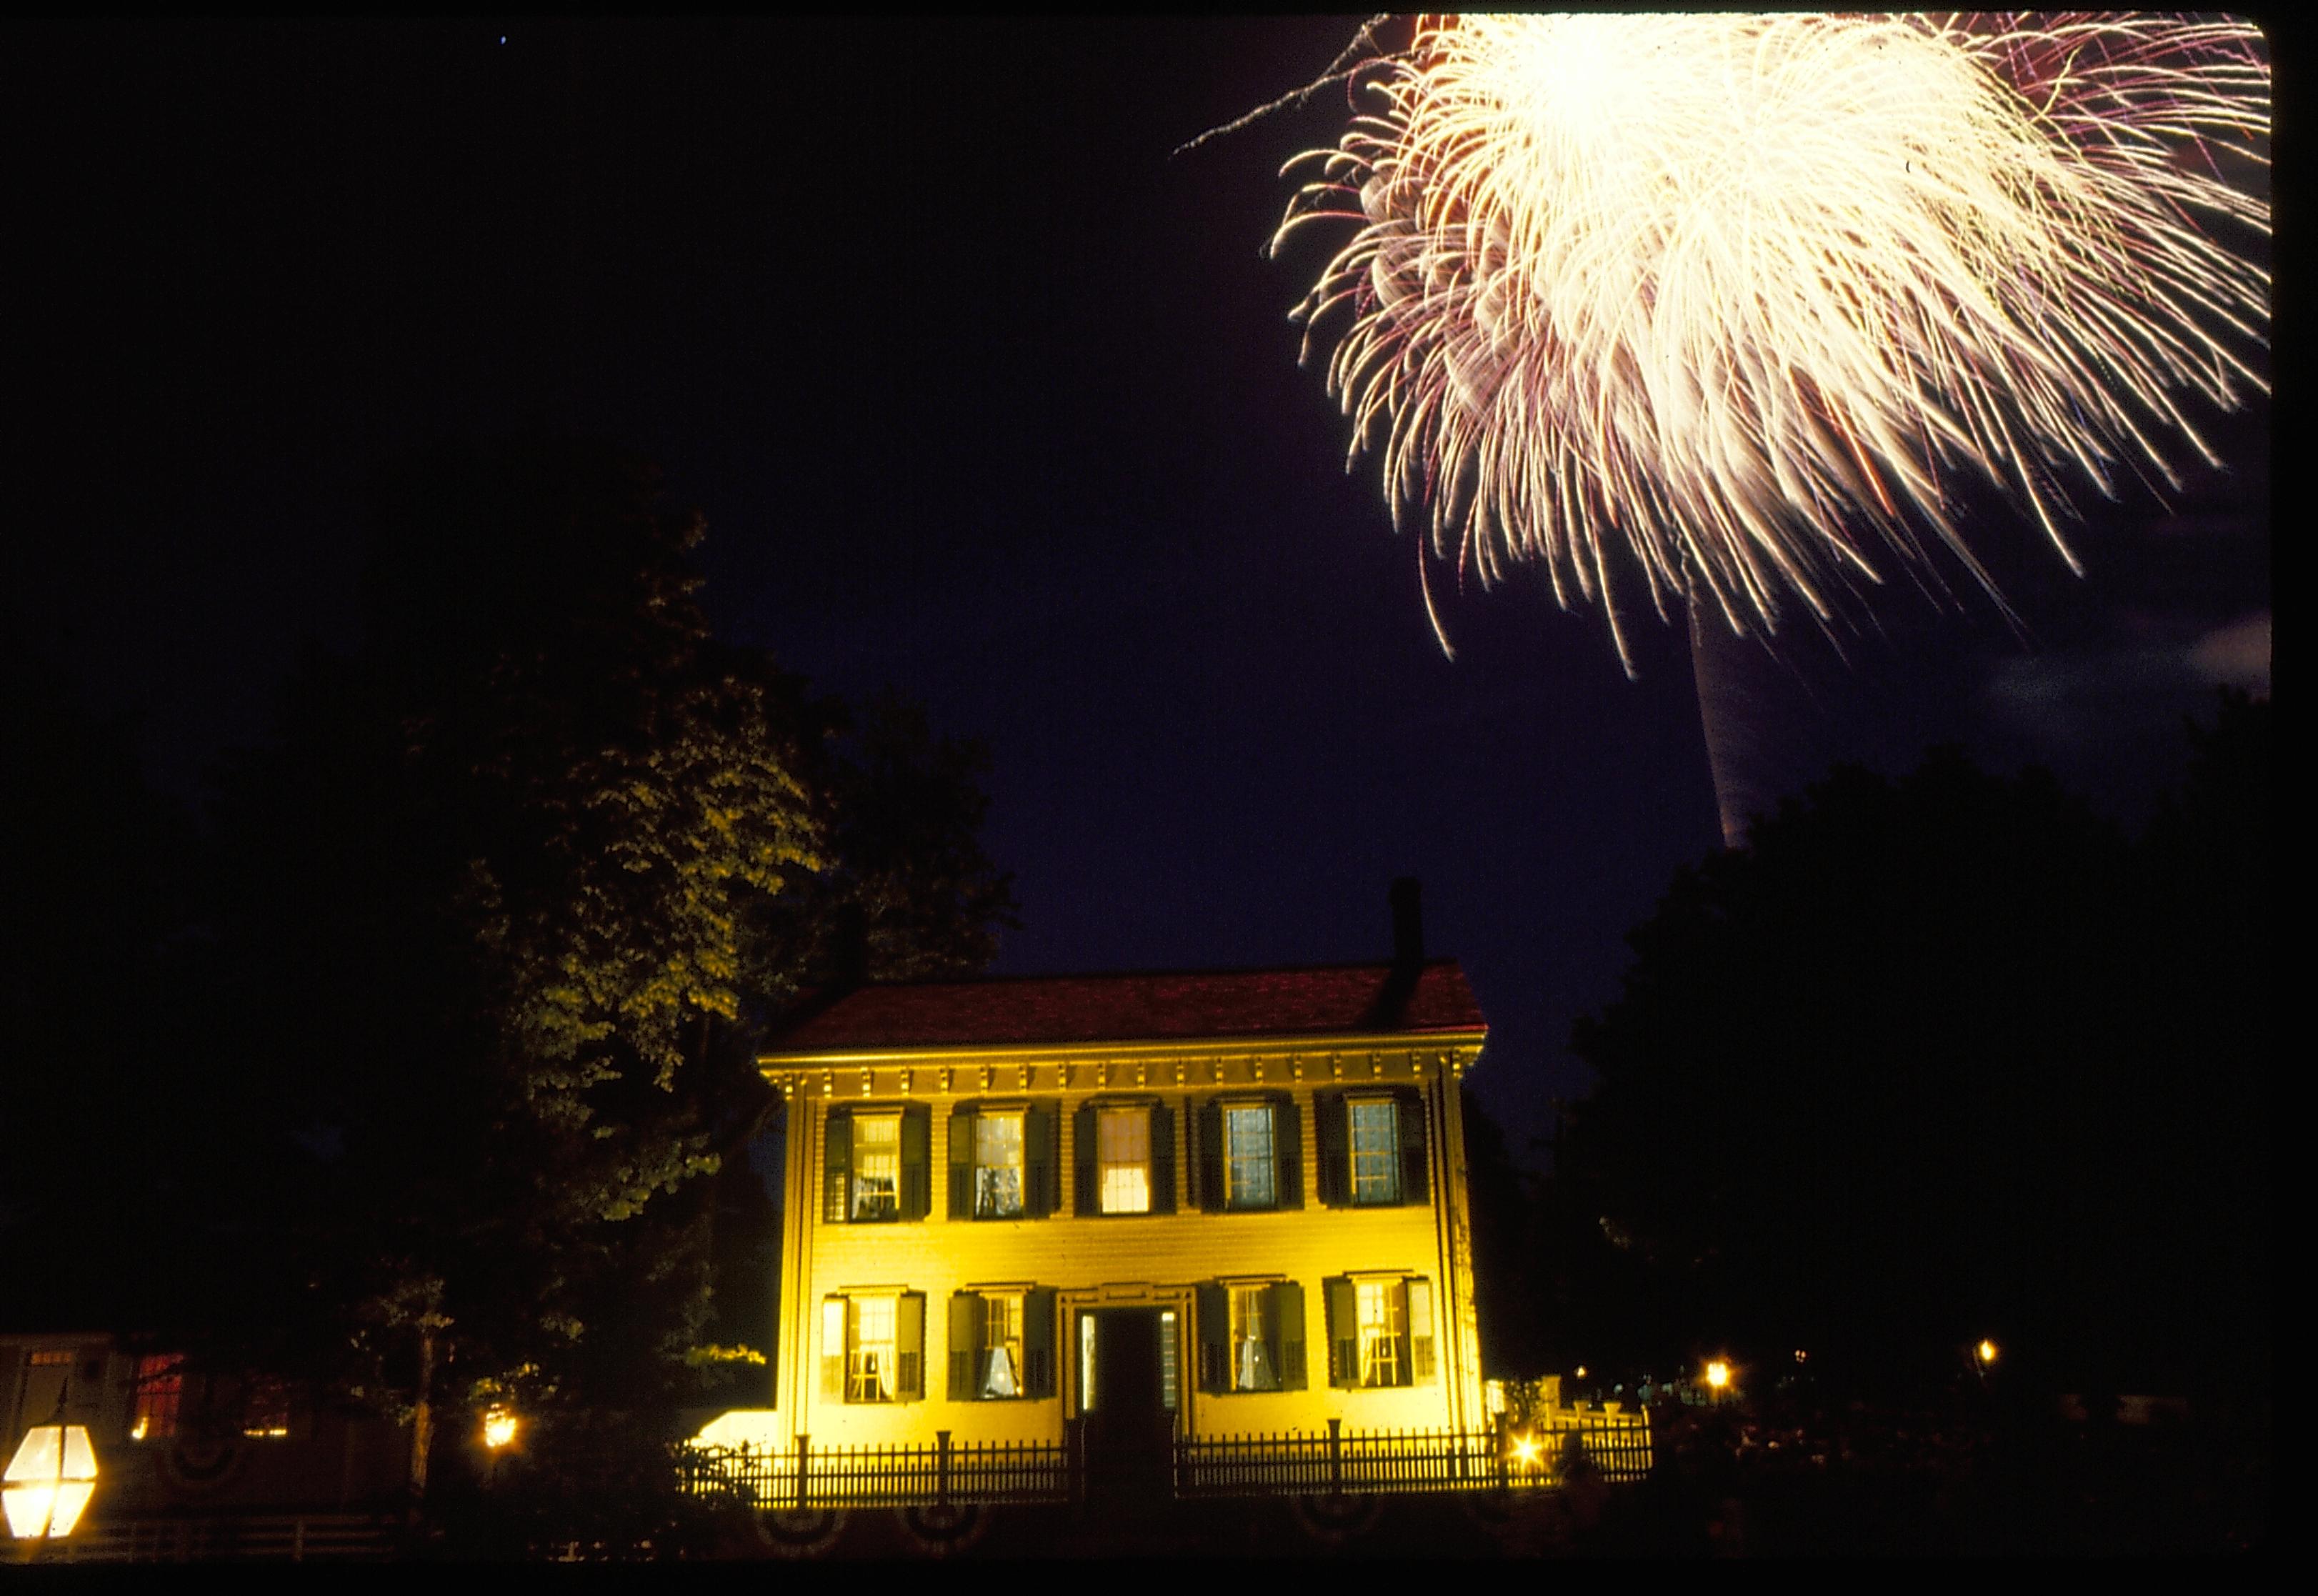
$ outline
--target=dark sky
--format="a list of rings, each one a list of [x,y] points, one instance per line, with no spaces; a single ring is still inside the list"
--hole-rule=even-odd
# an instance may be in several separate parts
[[[441,436],[568,428],[618,440],[661,462],[671,497],[707,514],[707,603],[720,630],[849,695],[894,684],[992,752],[990,849],[1017,876],[1025,924],[1001,957],[1002,972],[1334,961],[1388,954],[1387,882],[1423,878],[1432,951],[1460,955],[1497,1030],[1478,1087],[1524,1141],[1586,1078],[1563,1049],[1570,1018],[1614,996],[1626,931],[1719,834],[1683,631],[1631,617],[1639,681],[1623,674],[1599,613],[1562,614],[1536,577],[1484,594],[1436,568],[1433,586],[1459,657],[1445,659],[1426,621],[1413,542],[1391,532],[1372,469],[1345,475],[1346,432],[1287,318],[1326,253],[1317,238],[1278,262],[1260,257],[1289,194],[1280,166],[1342,127],[1343,91],[1180,157],[1176,146],[1322,73],[1352,25],[1307,18],[1233,23],[147,24],[11,29],[0,57],[8,183],[8,623],[71,672],[98,706],[135,715],[154,775],[189,794],[220,747],[257,738],[300,637],[353,645],[364,482],[383,459]],[[2001,507],[1974,508],[1973,534],[2023,613],[2024,638],[1984,599],[1886,594],[1845,667],[1801,648],[1794,764],[1855,756],[1898,771],[1944,739],[2002,769],[2040,761],[2128,820],[2179,763],[2179,721],[2224,680],[2268,686],[2268,406],[2214,424],[2231,470],[2090,514],[2079,580]]]

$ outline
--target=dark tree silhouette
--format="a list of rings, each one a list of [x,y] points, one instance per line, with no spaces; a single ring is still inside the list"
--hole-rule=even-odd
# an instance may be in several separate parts
[[[1607,1231],[1680,1293],[1701,1330],[1779,1357],[1803,1346],[1821,1369],[1937,1370],[1953,1350],[1988,1332],[2074,1382],[2197,1384],[2247,1362],[2246,1285],[2260,1249],[2259,1127],[2266,1097],[2267,706],[2229,703],[2188,789],[2141,843],[2129,841],[2038,771],[2000,780],[1947,751],[1899,782],[1847,768],[1754,827],[1747,844],[1682,872],[1652,918],[1631,936],[1635,956],[1620,1001],[1577,1026],[1573,1044],[1602,1078],[1569,1128],[1573,1175],[1595,1186]]]
[[[868,970],[971,968],[988,959],[1011,897],[974,839],[982,811],[970,748],[938,742],[896,708],[848,742],[842,708],[816,701],[764,655],[710,638],[687,560],[701,522],[661,509],[650,469],[605,446],[548,442],[441,449],[407,461],[382,482],[363,649],[348,659],[310,653],[288,688],[279,744],[236,762],[217,814],[232,949],[253,997],[237,1042],[251,1206],[303,1219],[303,1267],[362,1355],[343,1373],[372,1400],[407,1409],[512,1394],[535,1411],[554,1402],[671,1411],[710,1325],[714,1182],[772,1107],[750,1059],[761,1014],[836,968],[826,923],[847,910],[870,923]]]

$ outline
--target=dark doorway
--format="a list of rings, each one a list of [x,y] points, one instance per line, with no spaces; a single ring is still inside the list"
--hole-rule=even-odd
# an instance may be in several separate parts
[[[1089,1493],[1114,1505],[1172,1501],[1173,1410],[1178,1401],[1177,1314],[1151,1308],[1083,1310],[1077,1332]]]

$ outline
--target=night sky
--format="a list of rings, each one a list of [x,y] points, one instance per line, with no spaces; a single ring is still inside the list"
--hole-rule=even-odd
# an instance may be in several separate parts
[[[355,645],[365,484],[382,461],[442,437],[559,429],[613,439],[661,463],[670,499],[706,513],[706,602],[719,631],[852,697],[891,684],[927,703],[936,729],[988,744],[991,852],[1016,875],[1024,927],[1006,942],[1000,973],[1322,962],[1387,957],[1390,878],[1423,878],[1430,951],[1460,955],[1496,1030],[1477,1086],[1521,1146],[1586,1078],[1564,1047],[1570,1020],[1615,996],[1627,931],[1720,836],[1684,631],[1631,616],[1639,680],[1626,679],[1598,612],[1561,613],[1536,574],[1486,593],[1433,568],[1452,663],[1427,624],[1414,540],[1392,532],[1372,467],[1345,474],[1346,430],[1288,318],[1334,240],[1261,256],[1290,191],[1280,166],[1340,131],[1343,90],[1178,157],[1177,146],[1320,75],[1352,32],[1341,18],[1230,23],[128,24],[10,29],[4,62],[9,536],[5,619],[106,710],[132,714],[154,779],[190,798],[220,748],[259,738],[300,639]],[[1968,506],[1972,534],[2022,613],[2025,636],[1961,583],[1952,602],[1888,591],[1840,668],[1806,645],[1807,762],[1858,757],[1897,773],[1946,740],[2001,770],[2035,760],[2129,822],[2181,763],[2180,722],[2225,681],[2268,690],[2269,412],[2265,403],[2210,428],[2232,469],[2089,509],[2081,580],[2001,506]]]

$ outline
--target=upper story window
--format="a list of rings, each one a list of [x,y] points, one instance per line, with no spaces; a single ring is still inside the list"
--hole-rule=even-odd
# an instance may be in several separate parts
[[[1228,1207],[1267,1208],[1277,1205],[1277,1188],[1272,1128],[1273,1112],[1270,1105],[1230,1106],[1224,1109],[1226,1200]]]
[[[1432,1284],[1424,1278],[1374,1276],[1334,1278],[1327,1283],[1331,1383],[1342,1388],[1381,1388],[1431,1383],[1436,1376],[1434,1314]]]
[[[244,1436],[251,1438],[284,1438],[291,1434],[292,1393],[288,1381],[277,1376],[257,1375],[249,1377],[244,1385],[241,1426]]]
[[[900,1174],[900,1114],[862,1114],[852,1116],[852,1198],[849,1218],[855,1221],[891,1220],[898,1217]]]
[[[1266,1392],[1305,1388],[1304,1289],[1293,1280],[1261,1283],[1224,1283],[1199,1288],[1199,1373],[1202,1388],[1214,1393]]]
[[[1280,1098],[1219,1100],[1204,1105],[1194,1121],[1199,1206],[1209,1211],[1256,1211],[1302,1206],[1301,1132],[1298,1107],[1291,1099]]]
[[[948,1123],[948,1216],[952,1219],[1015,1219],[1043,1216],[1054,1211],[1054,1110],[1047,1105],[960,1105],[951,1112]]]
[[[1098,1115],[1099,1209],[1103,1213],[1140,1213],[1151,1212],[1149,1114],[1147,1111],[1132,1108],[1105,1108]]]
[[[897,1108],[836,1108],[829,1114],[824,1147],[824,1221],[831,1223],[860,1223],[922,1219],[928,1212],[928,1169],[929,1110],[921,1104]]]
[[[1401,1176],[1401,1150],[1397,1115],[1398,1105],[1390,1100],[1355,1100],[1348,1104],[1352,1168],[1352,1198],[1354,1205],[1389,1205],[1400,1203]]]
[[[1430,1188],[1425,1112],[1422,1097],[1414,1091],[1380,1089],[1323,1093],[1315,1104],[1318,1153],[1320,1200],[1332,1206],[1389,1206],[1428,1203]]]
[[[1116,1215],[1171,1213],[1174,1205],[1173,1115],[1162,1105],[1090,1105],[1077,1110],[1074,1132],[1078,1176],[1077,1212],[1082,1214]]]
[[[851,1403],[884,1403],[922,1398],[923,1294],[886,1291],[829,1296],[823,1299],[822,1332],[822,1397]]]

